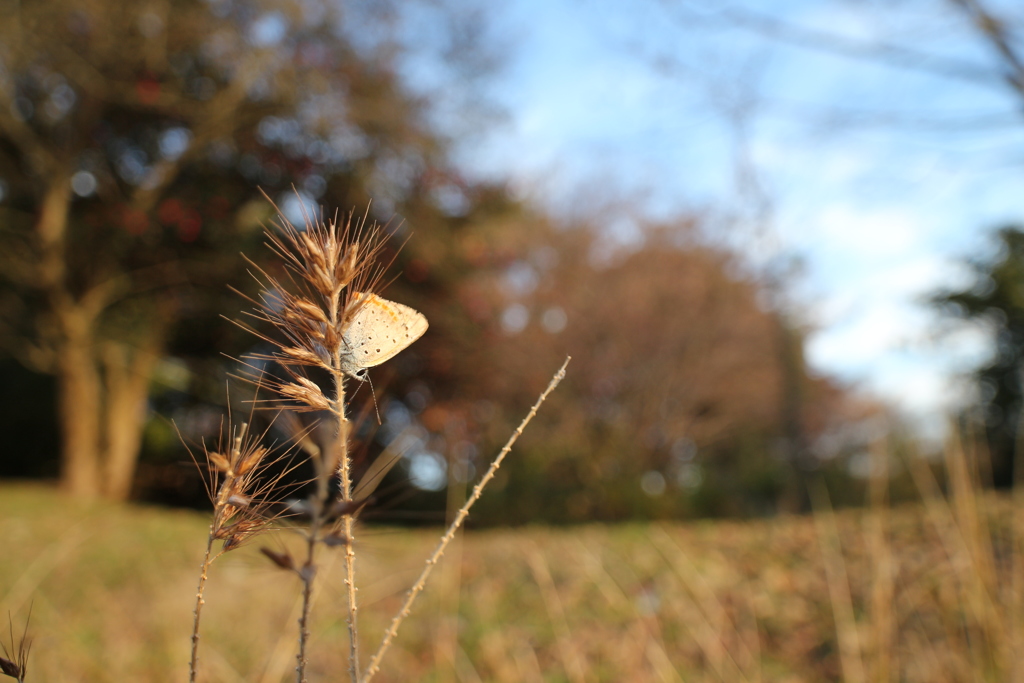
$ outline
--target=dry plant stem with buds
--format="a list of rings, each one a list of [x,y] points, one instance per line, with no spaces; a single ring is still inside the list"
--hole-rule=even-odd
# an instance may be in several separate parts
[[[301,567],[295,567],[290,558],[269,556],[280,566],[296,571],[303,583],[303,597],[299,623],[299,649],[296,668],[297,682],[304,683],[309,635],[309,616],[317,568],[316,555],[320,543],[345,544],[345,575],[350,679],[356,680],[358,673],[358,611],[355,581],[355,555],[352,545],[354,520],[358,507],[354,502],[351,466],[348,450],[349,424],[345,410],[345,378],[387,358],[359,365],[349,330],[368,301],[383,302],[366,294],[378,284],[383,271],[375,263],[383,242],[375,229],[365,230],[365,219],[354,226],[351,217],[345,223],[314,221],[308,218],[302,231],[282,217],[277,226],[279,233],[267,232],[269,245],[291,271],[295,294],[254,264],[263,290],[255,318],[271,324],[284,339],[263,338],[279,348],[274,354],[255,358],[278,363],[287,376],[269,385],[287,408],[299,412],[328,412],[334,420],[334,441],[311,453],[315,474],[315,492],[301,505],[310,522],[304,531],[306,551]],[[306,367],[328,372],[332,380],[331,397],[305,375]],[[335,475],[338,479],[337,500],[332,500],[331,483]],[[369,324],[363,317],[358,322]]]
[[[201,613],[205,602],[203,597],[210,566],[221,554],[237,548],[246,540],[263,530],[274,519],[265,496],[276,487],[282,475],[272,478],[268,483],[260,480],[267,465],[277,460],[267,460],[268,450],[247,437],[248,425],[243,423],[237,429],[227,455],[214,451],[205,450],[207,466],[213,478],[208,490],[214,505],[214,514],[210,525],[206,548],[200,568],[191,641],[190,683],[194,683],[198,674],[198,650]],[[223,540],[223,547],[218,553],[213,553],[214,540]]]
[[[380,663],[405,618],[409,615],[412,605],[425,586],[431,572],[444,553],[448,545],[468,515],[470,509],[481,496],[484,488],[493,478],[506,456],[547,397],[562,380],[571,357],[567,357],[564,363],[552,378],[549,384],[501,450],[487,471],[474,488],[470,496],[458,512],[433,552],[428,558],[419,577],[407,594],[405,601],[386,631],[377,651],[371,658],[367,670],[358,683],[368,683],[379,670]]]
[[[251,262],[262,290],[252,317],[275,328],[278,339],[249,330],[277,348],[273,354],[253,356],[254,361],[276,363],[285,375],[266,382],[282,408],[293,411],[326,413],[332,417],[332,440],[309,449],[315,476],[314,493],[294,505],[309,521],[304,529],[305,557],[299,564],[287,554],[264,549],[263,553],[281,568],[296,572],[303,583],[296,674],[297,683],[306,683],[309,624],[319,545],[343,545],[349,645],[349,678],[352,683],[369,680],[378,671],[380,662],[430,573],[526,424],[565,374],[564,364],[481,480],[443,537],[389,628],[363,677],[359,677],[358,630],[353,531],[355,518],[376,482],[398,458],[394,454],[381,456],[354,486],[348,447],[350,424],[346,416],[345,378],[365,379],[365,369],[385,362],[414,342],[428,328],[425,316],[408,307],[374,295],[385,269],[376,262],[383,244],[379,230],[365,226],[365,217],[353,226],[352,216],[346,222],[311,220],[308,215],[301,231],[282,216],[276,225],[277,232],[267,231],[268,246],[279,256],[291,273],[289,288]],[[311,370],[331,377],[330,395],[306,375]],[[337,477],[337,494],[332,493],[333,478]],[[248,367],[261,374],[256,363]]]
[[[217,492],[214,504],[214,516],[209,528],[208,537],[203,559],[201,565],[195,605],[193,614],[194,618],[191,641],[190,682],[194,682],[197,676],[199,633],[202,608],[205,603],[203,595],[208,577],[209,569],[213,562],[223,551],[213,555],[213,545],[218,532],[224,521],[225,511],[234,474],[229,467],[225,477]],[[232,447],[232,457],[240,452],[247,427],[244,423],[240,428]],[[216,453],[207,453],[207,459],[210,466],[216,468],[215,459],[219,461]]]

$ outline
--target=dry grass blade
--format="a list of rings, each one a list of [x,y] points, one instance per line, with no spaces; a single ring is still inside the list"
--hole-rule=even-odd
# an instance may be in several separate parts
[[[396,439],[392,440],[385,449],[374,461],[361,478],[353,490],[352,495],[353,500],[357,502],[365,500],[374,492],[387,474],[401,459],[406,449],[400,449],[395,445],[405,441],[400,434]]]
[[[814,512],[815,526],[824,561],[830,598],[832,605],[840,651],[840,658],[844,683],[863,683],[867,680],[862,657],[862,650],[855,617],[847,572],[834,515],[825,485],[820,481],[810,489]]]
[[[387,629],[377,650],[371,658],[365,673],[358,679],[358,683],[368,683],[378,671],[384,655],[390,646],[401,624],[409,614],[412,606],[419,594],[423,589],[432,571],[468,515],[471,508],[480,497],[487,484],[492,480],[507,454],[548,396],[563,379],[571,357],[567,357],[561,368],[557,371],[534,405],[503,447],[487,471],[475,487],[466,502],[458,512],[433,552],[428,558],[420,575],[408,593],[403,604]]]
[[[549,620],[555,632],[557,647],[563,668],[569,681],[573,683],[583,683],[588,679],[582,658],[574,643],[563,605],[552,577],[547,561],[535,542],[527,542],[527,562],[543,597],[543,602],[548,612]]]
[[[871,450],[872,465],[868,491],[869,510],[866,521],[867,527],[866,538],[874,569],[871,598],[871,645],[872,661],[871,680],[880,683],[889,683],[894,669],[894,637],[897,622],[894,603],[895,589],[895,573],[890,538],[888,511],[889,462],[883,439],[877,439]]]
[[[1010,539],[1011,599],[1006,629],[1009,634],[1009,647],[1012,657],[1009,675],[1011,680],[1020,680],[1024,673],[1024,595],[1024,563],[1021,558],[1024,554],[1024,515],[1014,514],[1010,523]],[[1015,510],[1024,510],[1024,409],[1018,419],[1018,431],[1015,443],[1014,460],[1014,482],[1012,498]]]
[[[725,628],[736,632],[734,642],[742,644],[739,654],[747,661],[751,663],[749,668],[756,668],[757,661],[730,621],[725,610],[715,595],[713,589],[707,584],[679,546],[661,526],[653,526],[647,534],[681,582],[686,592],[694,596],[693,607],[694,616],[690,628],[694,630],[698,644],[720,680],[751,680],[723,640],[722,633]],[[759,677],[759,671],[755,670],[755,678]]]
[[[1005,630],[999,594],[986,578],[986,566],[994,563],[993,558],[979,557],[979,548],[991,548],[987,525],[978,524],[973,510],[977,510],[978,503],[973,483],[970,487],[951,486],[953,496],[972,497],[974,501],[949,501],[943,495],[932,471],[920,457],[909,457],[908,461],[915,483],[925,504],[925,509],[949,560],[955,579],[956,600],[963,614],[958,627],[964,631],[959,637],[951,634],[950,638],[964,648],[974,670],[1005,670],[1010,655],[1007,634],[1012,638],[1012,629]],[[947,462],[952,464],[954,472],[966,472],[966,466],[956,461],[963,456],[963,451],[956,445],[947,452]],[[986,539],[968,538],[972,535],[984,535]]]
[[[609,605],[620,611],[627,611],[632,614],[640,629],[632,633],[636,647],[646,649],[647,658],[660,679],[666,683],[681,683],[682,679],[665,650],[665,644],[656,623],[651,623],[656,617],[651,614],[642,614],[636,602],[630,599],[626,592],[609,573],[600,556],[594,552],[580,539],[576,539],[577,554],[583,559],[582,565],[589,579],[600,591]]]

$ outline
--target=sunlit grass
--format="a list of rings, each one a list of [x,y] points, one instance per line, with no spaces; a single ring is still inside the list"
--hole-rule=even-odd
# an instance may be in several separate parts
[[[428,587],[380,674],[381,681],[642,681],[843,680],[835,623],[819,537],[813,518],[780,518],[766,521],[469,531],[459,552],[444,557],[438,583]],[[77,506],[42,486],[0,487],[0,526],[5,532],[5,558],[0,564],[0,607],[20,617],[33,602],[31,681],[186,681],[194,579],[209,521],[203,514],[143,507]],[[966,648],[974,627],[960,594],[967,575],[947,554],[948,547],[922,506],[905,506],[889,513],[891,548],[897,570],[891,607],[897,626],[892,652],[897,681],[984,680],[984,664]],[[203,635],[202,681],[292,681],[297,606],[296,578],[273,568],[253,545],[226,556],[210,575]],[[373,646],[436,541],[436,532],[369,527],[361,531],[360,601],[365,608],[364,645]],[[344,668],[345,597],[340,577],[327,566],[337,558],[328,553],[314,617],[310,679],[334,681]],[[838,513],[836,524],[867,671],[872,660],[869,606],[875,574],[862,511]],[[990,495],[980,499],[984,514],[993,516],[995,557],[1007,558],[1010,499]],[[293,541],[283,532],[266,542],[278,546]],[[451,590],[456,579],[462,584],[457,601]],[[995,568],[1005,579],[1009,561]],[[449,573],[461,561],[460,574]]]

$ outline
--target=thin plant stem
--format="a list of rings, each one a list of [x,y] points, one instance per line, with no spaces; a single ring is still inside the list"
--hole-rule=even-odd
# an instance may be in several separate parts
[[[210,566],[224,552],[212,553],[213,544],[218,532],[224,524],[224,511],[231,493],[231,482],[235,475],[233,471],[225,477],[218,489],[214,503],[214,516],[209,528],[208,538],[203,560],[201,564],[194,611],[193,631],[191,637],[190,675],[189,679],[190,683],[195,683],[198,671],[198,648],[200,637],[199,633],[202,608],[205,603],[204,592]],[[241,423],[232,444],[231,462],[238,463],[248,428],[247,423]]]
[[[297,656],[296,679],[298,683],[306,683],[305,669],[307,661],[306,648],[310,634],[308,625],[308,621],[311,608],[315,561],[316,533],[317,523],[313,522],[307,536],[307,554],[306,561],[298,574],[303,582],[302,605],[299,620],[299,644]]]
[[[1022,642],[1024,635],[1021,622],[1021,618],[1024,613],[1024,579],[1021,575],[1024,563],[1021,556],[1024,537],[1024,519],[1020,513],[1024,504],[1024,409],[1023,407],[1018,419],[1014,449],[1012,499],[1010,526],[1011,541],[1010,548],[1011,584],[1011,604],[1007,614],[1010,639],[1010,658],[1009,680],[1020,680],[1024,663],[1022,659]]]
[[[358,631],[357,624],[358,608],[356,598],[355,571],[355,553],[353,543],[354,515],[347,511],[342,518],[342,533],[345,540],[345,582],[348,613],[347,624],[349,639],[349,668],[350,680],[356,682],[358,675]],[[340,481],[340,495],[343,503],[352,503],[352,488],[351,471],[348,453],[348,421],[345,415],[345,401],[344,374],[341,368],[340,350],[334,356],[335,372],[335,413],[338,421],[337,432],[338,473]]]
[[[346,576],[345,580],[348,610],[348,627],[350,643],[350,680],[356,682],[358,675],[358,645],[357,612],[355,575],[355,553],[352,538],[354,526],[354,515],[346,514],[343,518],[342,533],[347,540],[345,544],[345,568]]]
[[[312,605],[313,585],[316,574],[316,550],[324,515],[324,510],[329,494],[329,475],[321,452],[311,458],[315,469],[316,494],[310,505],[310,523],[305,535],[306,545],[306,558],[298,574],[303,583],[302,603],[299,620],[299,637],[296,672],[297,683],[306,683],[307,645],[310,637],[309,618]]]
[[[889,460],[884,438],[877,438],[872,446],[870,454],[873,463],[868,488],[869,513],[866,518],[867,526],[866,537],[874,571],[871,589],[871,604],[870,611],[872,644],[870,651],[872,655],[870,678],[877,683],[889,683],[898,667],[894,666],[893,636],[896,619],[894,600],[894,569],[889,525]]]
[[[587,677],[582,657],[572,640],[572,633],[567,620],[563,604],[559,596],[547,562],[536,542],[531,540],[528,544],[527,561],[542,596],[544,605],[548,613],[549,621],[554,631],[557,650],[566,676],[571,683],[585,683]]]
[[[378,671],[383,657],[390,646],[400,626],[410,613],[412,605],[425,586],[427,579],[468,515],[470,509],[481,496],[484,488],[493,478],[506,456],[547,397],[563,379],[571,357],[567,357],[560,369],[554,375],[546,388],[506,443],[481,479],[476,485],[468,499],[458,512],[433,552],[428,558],[420,575],[408,592],[405,600],[386,631],[377,650],[370,659],[366,672],[357,683],[368,683]]]
[[[825,567],[826,578],[836,626],[842,675],[845,683],[861,683],[867,680],[863,664],[862,653],[846,566],[843,558],[840,538],[833,509],[824,482],[818,481],[810,490],[814,516],[814,521]]]
[[[190,683],[195,683],[197,675],[198,657],[198,647],[200,638],[199,631],[202,607],[206,603],[203,596],[209,569],[215,557],[211,554],[214,540],[214,524],[211,523],[204,557],[201,565],[194,612],[194,621],[191,642],[190,674],[189,679]]]

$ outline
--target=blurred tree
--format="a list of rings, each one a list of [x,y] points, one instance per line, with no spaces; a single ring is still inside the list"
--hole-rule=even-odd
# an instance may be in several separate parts
[[[280,201],[294,182],[302,200],[349,208],[374,200],[372,212],[398,238],[381,259],[397,258],[401,274],[384,294],[424,311],[432,327],[415,346],[375,372],[385,429],[360,431],[362,441],[386,441],[414,428],[409,470],[417,484],[416,463],[448,460],[450,479],[468,478],[485,455],[474,446],[500,442],[567,352],[576,356],[568,382],[524,442],[526,456],[506,472],[504,495],[492,498],[506,519],[587,519],[703,511],[757,511],[775,506],[792,464],[771,455],[785,439],[806,441],[807,450],[843,416],[844,391],[807,375],[800,352],[802,333],[761,305],[759,283],[741,276],[732,257],[695,239],[696,217],[650,233],[639,251],[610,248],[593,224],[564,229],[512,200],[503,186],[472,183],[450,169],[434,103],[451,108],[480,75],[479,27],[443,16],[430,25],[429,41],[453,61],[456,84],[437,99],[420,84],[414,97],[396,67],[402,49],[391,39],[410,4],[352,3],[337,7],[294,0],[259,2],[156,0],[49,1],[0,5],[0,342],[26,365],[55,375],[62,436],[62,484],[75,495],[125,498],[131,489],[151,377],[156,368],[170,385],[177,366],[167,356],[200,360],[245,349],[218,315],[240,307],[223,285],[248,282],[238,250],[255,257],[267,203],[254,197],[257,184]],[[219,375],[206,365],[207,394],[220,393]],[[444,63],[426,70],[435,80]],[[412,228],[416,237],[396,251]]]
[[[459,306],[438,327],[450,330],[475,323],[485,330],[470,346],[455,339],[433,351],[446,355],[433,361],[455,369],[458,396],[439,396],[420,416],[429,450],[448,453],[452,480],[471,478],[491,454],[476,447],[499,445],[566,354],[574,356],[569,375],[521,440],[517,457],[507,462],[500,476],[501,489],[486,497],[474,519],[488,523],[524,522],[533,519],[576,522],[697,513],[761,514],[783,506],[800,507],[799,467],[813,467],[851,442],[838,429],[866,417],[844,389],[808,375],[800,350],[803,334],[762,305],[762,285],[741,275],[735,256],[701,243],[697,216],[646,230],[642,248],[616,247],[592,225],[557,227],[547,218],[509,213],[505,229],[488,245],[472,239],[464,243],[479,267],[458,286]],[[792,462],[786,447],[795,413],[805,439],[806,462]],[[449,317],[455,311],[466,317],[460,322]]]
[[[989,360],[973,372],[979,388],[978,397],[988,439],[994,484],[1003,487],[1011,486],[1014,479],[1013,467],[1022,409],[1022,373],[1024,369],[1024,231],[1017,227],[1005,227],[997,232],[998,248],[991,257],[968,261],[975,278],[971,286],[959,291],[941,292],[932,299],[947,315],[981,324],[993,331],[994,351]]]
[[[407,93],[393,67],[398,55],[389,39],[390,4],[370,3],[339,7],[287,0],[268,2],[157,0],[50,1],[0,4],[0,279],[0,342],[28,367],[56,375],[62,440],[61,483],[67,491],[77,496],[123,498],[129,495],[144,423],[146,399],[153,368],[165,353],[211,353],[209,342],[227,334],[218,322],[225,282],[245,282],[238,250],[259,241],[259,221],[268,214],[264,201],[252,202],[257,184],[276,196],[294,183],[305,200],[318,198],[332,206],[366,205],[372,195],[377,201],[375,215],[386,218],[407,208],[435,224],[455,199],[439,137],[428,130],[423,102]]]

